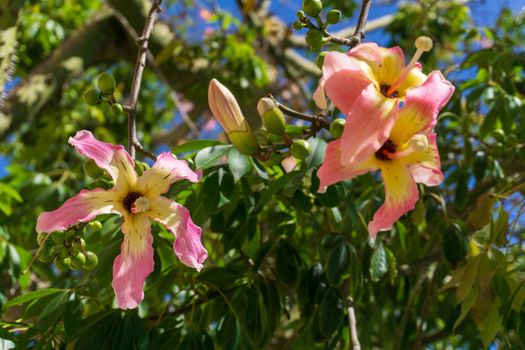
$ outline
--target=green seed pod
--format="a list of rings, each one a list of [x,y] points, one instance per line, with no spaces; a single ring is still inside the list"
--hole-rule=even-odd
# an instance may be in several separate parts
[[[84,262],[83,268],[87,270],[90,270],[94,268],[98,265],[98,257],[94,252],[88,251],[85,255],[86,259],[85,264]]]
[[[62,272],[68,271],[71,265],[71,258],[69,257],[63,258],[58,256],[54,258],[54,263],[58,270]]]
[[[71,267],[75,270],[81,270],[84,265],[86,261],[86,256],[84,253],[80,252],[77,253],[71,257]]]
[[[283,113],[278,107],[276,103],[272,99],[264,97],[260,99],[257,105],[257,109],[260,116],[267,130],[271,133],[278,135],[282,135],[285,130],[286,121]]]
[[[292,26],[293,28],[294,29],[298,31],[304,28],[305,28],[306,25],[303,23],[299,21],[295,21],[297,22],[294,22]]]
[[[102,223],[100,221],[97,220],[89,222],[87,226],[89,230],[93,231],[91,232],[100,231],[102,228]]]
[[[293,157],[297,159],[302,160],[306,159],[311,153],[312,152],[312,148],[310,144],[306,141],[301,139],[297,140],[294,140],[291,147],[291,152]]]
[[[330,126],[330,131],[332,134],[334,138],[339,139],[341,136],[343,132],[346,121],[344,119],[338,118],[333,121]]]
[[[58,243],[62,243],[66,239],[66,235],[65,231],[59,231],[52,234],[51,237],[52,238],[54,242]]]
[[[89,159],[84,162],[83,167],[84,174],[90,177],[95,179],[101,177],[103,174],[103,170],[99,168],[94,160],[90,159]]]
[[[111,112],[116,116],[120,115],[123,111],[123,106],[121,104],[117,103],[113,103],[110,107]]]
[[[139,161],[135,161],[135,169],[139,177],[140,176],[144,173],[143,172],[149,169],[149,165],[147,163]]]
[[[324,63],[324,59],[326,55],[329,52],[325,51],[325,52],[320,52],[316,60],[316,64],[321,70],[322,68]]]
[[[109,95],[113,94],[114,90],[115,90],[116,84],[114,77],[110,74],[106,73],[101,73],[97,78],[97,84],[100,91],[103,95]]]
[[[302,7],[305,13],[309,16],[314,17],[318,16],[322,9],[322,4],[321,0],[303,0],[302,3]]]
[[[307,33],[305,39],[311,50],[316,52],[321,50],[322,45],[323,41],[323,37],[321,33],[321,32],[316,29],[309,29]]]
[[[335,10],[330,10],[327,14],[326,18],[326,22],[330,24],[336,24],[340,22],[342,16],[341,11],[333,9]]]
[[[100,93],[92,89],[91,89],[84,91],[83,97],[85,101],[88,105],[93,105],[91,106],[99,105],[102,101],[101,96],[100,98]]]
[[[298,16],[296,17],[300,20],[302,20],[306,17],[304,11],[300,10],[298,10],[296,15]]]

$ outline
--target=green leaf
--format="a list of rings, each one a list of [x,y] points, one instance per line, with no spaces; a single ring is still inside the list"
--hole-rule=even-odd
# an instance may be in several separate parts
[[[307,170],[308,169],[313,168],[319,166],[323,161],[325,156],[327,144],[322,138],[313,137],[307,140],[310,145],[311,145],[312,149],[310,156],[304,161]]]
[[[191,140],[180,145],[176,146],[171,149],[171,152],[178,155],[180,154],[196,152],[208,147],[222,145],[222,143],[218,141],[214,140]]]
[[[199,151],[195,157],[195,165],[197,169],[205,169],[215,165],[221,160],[232,147],[231,145],[219,145],[205,148]]]
[[[472,307],[473,307],[477,300],[479,293],[479,289],[477,288],[473,288],[463,302],[461,306],[461,311],[460,315],[456,321],[455,322],[453,328],[456,329],[464,319]]]
[[[388,271],[388,267],[387,262],[386,253],[382,243],[380,243],[377,247],[373,253],[371,257],[370,269],[369,269],[372,282],[378,282],[384,274]]]
[[[231,172],[236,182],[245,175],[251,170],[252,166],[250,159],[250,157],[241,153],[235,148],[231,148],[230,152],[228,154],[228,165]]]
[[[51,299],[43,310],[39,317],[39,327],[44,330],[50,329],[57,321],[61,318],[65,311],[67,302],[69,298],[69,292],[66,291],[59,294]]]
[[[482,343],[483,341],[484,348],[488,348],[489,345],[499,331],[502,325],[502,318],[499,312],[500,304],[500,299],[496,298],[492,304],[488,313],[484,319],[477,325],[481,333]]]
[[[338,286],[341,282],[343,277],[347,272],[349,268],[350,264],[350,249],[348,243],[340,241],[332,250],[328,259],[326,270],[326,277],[328,282],[333,286]]]
[[[281,281],[293,287],[296,283],[299,275],[299,269],[301,262],[299,255],[296,249],[290,241],[286,239],[282,239],[277,250],[276,257],[276,277]]]
[[[49,288],[47,289],[43,289],[27,293],[16,297],[8,302],[5,306],[6,308],[25,303],[46,296],[58,293],[62,293],[66,291],[67,290],[54,288]]]
[[[322,334],[328,337],[338,330],[342,323],[344,318],[344,310],[345,310],[343,297],[340,291],[334,288],[329,288],[323,298],[319,311],[319,327]]]
[[[17,191],[4,183],[0,182],[0,193],[4,193],[8,195],[10,197],[14,199],[19,202],[21,202],[23,201],[21,197]]]

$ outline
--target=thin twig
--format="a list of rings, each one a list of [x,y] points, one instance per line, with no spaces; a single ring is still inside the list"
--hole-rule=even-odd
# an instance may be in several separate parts
[[[310,122],[322,128],[329,129],[330,123],[326,120],[326,116],[322,113],[315,115],[306,114],[295,110],[288,107],[280,103],[270,94],[268,96],[276,103],[278,108],[285,114],[292,117],[306,121]]]
[[[349,325],[350,335],[352,346],[352,350],[361,350],[361,347],[357,331],[357,324],[353,302],[353,301],[350,297],[348,300],[348,305]]]
[[[361,43],[361,40],[365,38],[365,27],[367,22],[369,10],[371,5],[371,0],[363,0],[359,17],[354,34],[352,38],[358,43],[354,44],[354,46],[355,46]]]
[[[137,41],[139,46],[139,50],[135,66],[134,71],[130,95],[126,110],[128,111],[128,150],[133,159],[135,156],[135,152],[138,141],[136,133],[136,110],[141,83],[142,78],[146,62],[148,50],[148,41],[153,31],[156,15],[160,10],[160,6],[163,0],[154,0],[154,1],[147,17],[141,37]]]

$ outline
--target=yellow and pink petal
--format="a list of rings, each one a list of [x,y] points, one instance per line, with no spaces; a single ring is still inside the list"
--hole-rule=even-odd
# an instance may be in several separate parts
[[[119,201],[119,197],[115,191],[106,191],[102,189],[97,189],[93,190],[82,190],[76,195],[69,199],[59,208],[50,212],[42,212],[37,219],[36,232],[48,232],[61,231],[65,230],[71,226],[80,222],[87,222],[92,220],[99,215],[111,213],[121,213],[124,211]]]
[[[173,248],[176,255],[181,262],[200,271],[208,254],[201,242],[201,237],[202,229],[193,223],[188,210],[183,206],[169,199],[160,196],[151,200],[150,205],[150,211],[148,214],[151,218],[165,226],[175,237]]]
[[[152,244],[153,240],[149,218],[144,214],[126,215],[123,224],[121,228],[124,235],[124,239],[121,246],[121,254],[115,258],[113,268],[113,280],[112,284],[117,298],[118,305],[123,309],[131,309],[136,307],[144,299],[144,283],[147,277],[154,269],[154,252]]]
[[[417,151],[399,160],[408,166],[413,177],[416,182],[425,184],[427,186],[437,186],[443,181],[444,176],[441,170],[440,158],[436,141],[436,134],[431,134],[427,135],[428,143],[428,148],[422,151]]]

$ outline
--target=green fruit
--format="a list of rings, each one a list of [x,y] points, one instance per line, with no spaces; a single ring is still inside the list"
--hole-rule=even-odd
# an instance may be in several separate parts
[[[89,222],[87,226],[90,230],[94,232],[96,231],[100,231],[102,228],[102,223],[99,221],[96,220],[94,221]]]
[[[114,90],[115,90],[116,84],[114,77],[110,74],[106,73],[101,73],[97,78],[97,83],[98,87],[102,94],[106,95],[110,95],[113,94]]]
[[[302,7],[305,13],[309,16],[314,17],[318,16],[322,9],[322,4],[321,0],[303,0],[302,3]]]
[[[257,109],[260,116],[267,130],[271,133],[277,135],[281,135],[285,132],[286,121],[283,113],[278,107],[276,103],[272,99],[268,98],[261,98],[257,105]]]
[[[99,92],[96,91],[92,89],[88,89],[90,90],[85,91],[83,95],[83,97],[86,103],[93,106],[98,105],[102,102]]]
[[[77,253],[71,257],[71,267],[76,270],[77,270],[81,269],[84,265],[86,261],[86,256],[84,253],[80,252]]]
[[[307,33],[305,39],[307,43],[312,51],[320,51],[323,41],[323,37],[321,33],[321,32],[316,29],[309,29]]]
[[[86,259],[85,264],[84,262],[83,268],[87,270],[90,270],[94,268],[98,265],[98,257],[94,252],[88,251],[85,255]]]
[[[296,16],[297,14],[297,18],[300,20],[304,19],[305,18],[305,14],[304,11],[300,10],[298,10]]]
[[[295,21],[297,22],[294,22],[292,26],[294,30],[299,30],[303,29],[306,25],[303,23],[299,21]]]
[[[102,176],[103,174],[103,170],[99,168],[94,160],[90,159],[89,159],[84,162],[83,166],[83,170],[86,175],[92,178],[98,178]]]
[[[140,161],[135,161],[135,169],[139,177],[140,176],[142,175],[144,171],[148,170],[150,168],[148,164]]]
[[[53,233],[51,236],[54,242],[58,243],[62,243],[66,238],[66,234],[65,231],[60,231]]]
[[[330,10],[327,14],[326,18],[326,22],[330,24],[336,24],[340,22],[342,15],[340,11],[338,10]]]
[[[297,140],[294,140],[291,147],[291,152],[293,157],[297,159],[302,160],[306,159],[311,153],[312,152],[312,148],[310,144],[306,141],[301,139]]]
[[[325,51],[325,52],[320,52],[316,60],[316,64],[321,70],[322,68],[324,63],[324,59],[326,55],[329,52]]]
[[[344,119],[338,118],[333,121],[330,126],[330,132],[332,133],[333,137],[337,139],[340,138],[344,130],[344,127],[346,122]]]
[[[55,257],[54,262],[55,265],[59,271],[63,272],[68,271],[71,265],[71,258],[69,257],[63,258],[59,257]]]
[[[117,116],[121,114],[123,111],[123,106],[121,104],[117,103],[113,103],[110,107],[111,112],[115,115]]]

